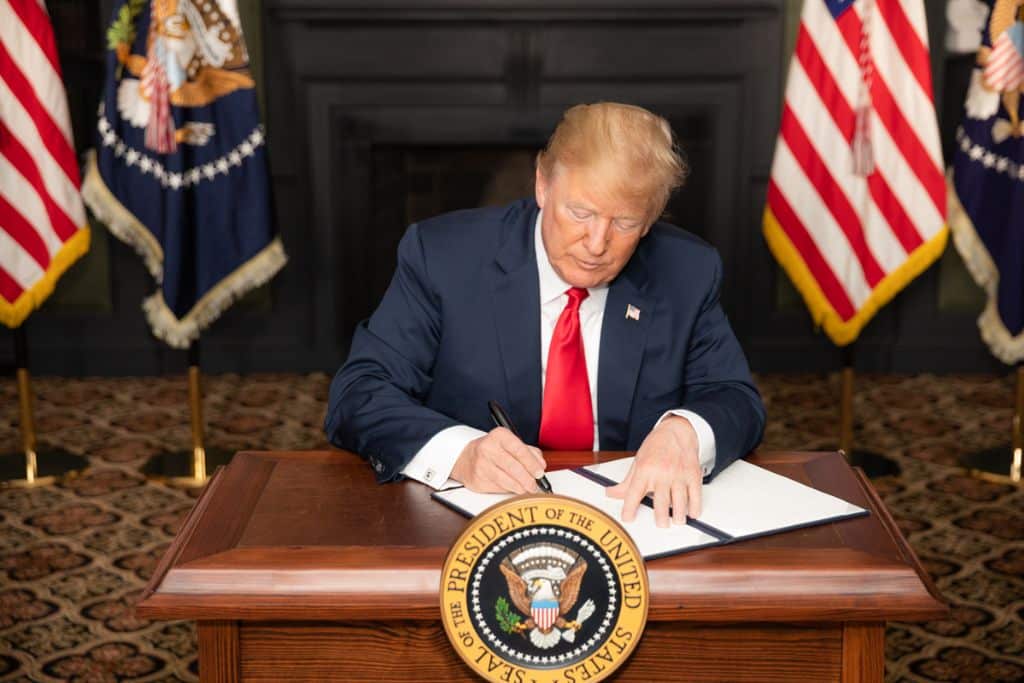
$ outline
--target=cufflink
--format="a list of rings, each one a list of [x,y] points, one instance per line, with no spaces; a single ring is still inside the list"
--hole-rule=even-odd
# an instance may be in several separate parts
[[[436,473],[434,469],[428,468],[425,473],[424,477],[427,482],[432,481]]]

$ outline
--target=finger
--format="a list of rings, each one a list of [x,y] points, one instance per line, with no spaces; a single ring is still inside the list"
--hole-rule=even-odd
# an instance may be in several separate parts
[[[618,484],[610,487],[606,487],[606,495],[613,498],[619,499],[623,499],[631,484],[634,476],[635,466],[635,459],[629,469],[625,478]]]
[[[481,475],[495,486],[497,491],[519,493],[524,493],[529,490],[520,479],[515,477],[509,472],[508,463],[512,459],[498,442],[491,444],[485,451],[481,459],[480,467]]]
[[[521,460],[525,457],[519,453],[506,450],[501,458],[496,460],[495,464],[503,473],[517,482],[522,492],[533,492],[538,490],[536,478],[527,468],[527,466],[533,465],[532,457],[528,457],[528,461],[525,466]]]
[[[528,450],[534,457],[538,464],[541,469],[541,472],[546,471],[547,467],[547,464],[540,449],[532,446],[527,446]]]
[[[519,462],[532,479],[536,479],[543,475],[546,467],[543,457],[539,457],[539,450],[528,446],[512,433],[508,431],[502,438],[501,443],[503,448],[513,457]]]
[[[511,452],[513,456],[532,479],[538,479],[545,474],[546,465],[543,458],[539,458],[532,452],[530,447],[518,441]]]
[[[487,478],[494,484],[497,492],[511,492],[517,494],[525,493],[528,491],[519,480],[511,475],[500,467],[496,465],[487,474]]]
[[[689,500],[689,517],[696,518],[700,516],[702,504],[702,478],[699,471],[687,481],[687,489]]]
[[[468,483],[465,483],[466,488],[478,493],[500,493],[505,491],[499,485],[491,480],[481,476]]]
[[[480,459],[463,482],[466,487],[475,492],[484,493],[493,493],[505,491],[488,475],[484,460]]]
[[[622,514],[623,521],[628,522],[634,521],[639,506],[648,489],[639,478],[634,478],[625,493]]]
[[[660,528],[667,528],[669,523],[669,506],[670,500],[669,487],[666,482],[658,482],[655,487],[653,499],[656,525]]]
[[[687,502],[688,499],[685,481],[677,480],[672,482],[670,489],[671,502],[672,508],[672,521],[676,524],[685,524],[686,520]]]

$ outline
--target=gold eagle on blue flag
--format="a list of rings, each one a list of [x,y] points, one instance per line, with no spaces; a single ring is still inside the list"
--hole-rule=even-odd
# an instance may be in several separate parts
[[[274,277],[287,260],[274,226],[266,157],[266,138],[262,127],[236,0],[119,0],[107,33],[106,87],[98,112],[96,150],[88,159],[82,194],[91,210],[113,234],[139,251],[160,289],[144,301],[143,308],[154,334],[173,347],[185,348],[237,298]]]
[[[957,146],[950,173],[949,221],[957,248],[976,282],[986,291],[987,303],[977,321],[982,337],[994,355],[1007,365],[1024,361],[1024,179],[1024,4],[1024,0],[987,0],[988,14],[965,102],[963,117],[956,133]]]

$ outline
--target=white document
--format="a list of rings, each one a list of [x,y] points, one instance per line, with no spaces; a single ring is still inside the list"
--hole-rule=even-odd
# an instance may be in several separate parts
[[[620,523],[636,544],[641,554],[646,558],[717,544],[719,539],[689,525],[672,525],[668,528],[657,528],[653,509],[641,505],[634,522],[622,523],[621,516],[623,501],[608,497],[604,486],[590,480],[571,470],[550,471],[546,475],[554,493],[577,499],[601,510]],[[469,516],[474,516],[491,506],[512,497],[514,494],[489,494],[472,492],[464,487],[435,493],[433,497]]]
[[[704,485],[702,492],[702,513],[697,519],[736,538],[742,538],[867,514],[867,510],[844,500],[742,460],[737,460],[717,476],[711,483]]]
[[[554,493],[577,499],[598,508],[619,522],[631,536],[643,556],[648,559],[765,534],[868,514],[866,509],[739,459],[723,471],[710,483],[702,487],[702,515],[684,525],[670,524],[669,528],[657,528],[652,507],[641,505],[634,522],[624,523],[621,519],[622,500],[607,497],[604,483],[592,480],[583,471],[567,470],[553,471],[546,474]],[[485,494],[473,492],[463,487],[433,493],[432,497],[468,516],[474,516],[491,506],[510,498],[514,494]],[[597,478],[616,483],[624,479],[633,461],[631,457],[582,468]]]

